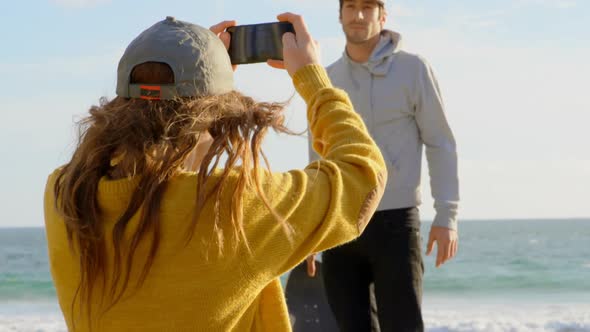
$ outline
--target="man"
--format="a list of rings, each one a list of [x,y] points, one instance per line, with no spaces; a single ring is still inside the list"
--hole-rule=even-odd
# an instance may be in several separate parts
[[[387,15],[384,1],[368,0],[340,0],[340,22],[346,37],[346,50],[341,58],[327,68],[334,85],[348,91],[356,111],[361,115],[385,157],[390,177],[383,198],[365,233],[355,241],[323,253],[323,276],[330,305],[342,331],[369,331],[371,327],[385,331],[424,331],[421,307],[423,266],[422,262],[419,212],[422,151],[425,145],[436,215],[431,228],[426,253],[430,254],[436,242],[437,248],[436,268],[455,256],[458,242],[457,227],[458,186],[457,159],[455,140],[445,117],[442,99],[436,80],[430,67],[422,57],[401,50],[401,34],[384,29]],[[378,315],[371,315],[370,290],[372,284]],[[315,274],[314,256],[308,258],[308,274]]]

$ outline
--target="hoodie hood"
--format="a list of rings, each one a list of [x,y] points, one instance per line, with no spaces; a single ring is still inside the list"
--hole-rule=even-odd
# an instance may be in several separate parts
[[[348,55],[346,51],[344,53],[345,58],[352,63],[366,67],[371,74],[379,76],[385,76],[389,70],[395,54],[401,50],[402,38],[401,34],[393,31],[384,29],[381,32],[380,40],[373,51],[367,62],[362,64],[355,63]]]

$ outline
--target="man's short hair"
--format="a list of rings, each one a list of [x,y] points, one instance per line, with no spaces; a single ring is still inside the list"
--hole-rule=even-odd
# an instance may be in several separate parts
[[[377,4],[379,5],[380,13],[380,17],[386,13],[385,6],[385,1],[381,0],[376,0]],[[345,0],[339,0],[339,13],[341,14],[343,6]]]

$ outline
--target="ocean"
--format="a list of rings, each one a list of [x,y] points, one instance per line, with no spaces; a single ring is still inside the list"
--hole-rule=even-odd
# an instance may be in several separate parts
[[[434,266],[434,257],[425,257],[424,296],[424,318],[427,332],[532,331],[578,332],[590,331],[590,220],[502,220],[498,221],[465,221],[460,224],[460,243],[457,257],[437,270]],[[11,331],[65,331],[65,325],[58,307],[49,271],[45,237],[43,228],[0,228],[0,332]],[[430,225],[424,222],[422,232],[425,243]]]

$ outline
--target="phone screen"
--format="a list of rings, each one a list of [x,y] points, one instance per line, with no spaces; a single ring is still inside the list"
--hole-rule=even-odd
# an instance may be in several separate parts
[[[230,46],[228,50],[232,64],[243,64],[265,62],[269,59],[283,60],[283,54],[282,35],[286,32],[295,32],[292,24],[288,22],[276,22],[274,23],[269,23],[246,25],[231,27],[227,29],[231,36]]]

